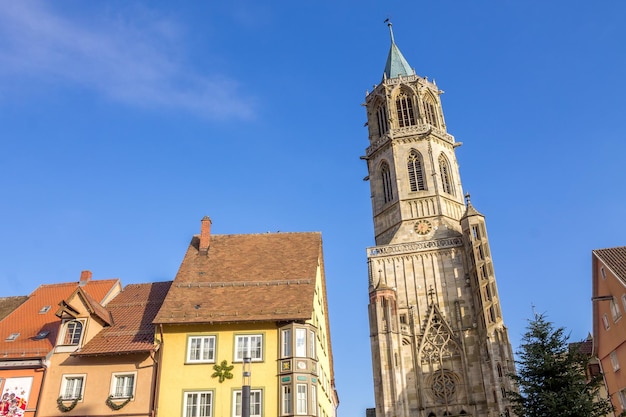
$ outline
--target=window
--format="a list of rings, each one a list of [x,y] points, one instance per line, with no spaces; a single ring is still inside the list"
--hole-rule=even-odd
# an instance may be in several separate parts
[[[115,398],[129,398],[134,396],[135,377],[135,373],[130,373],[126,374],[114,374],[112,378],[112,385],[110,394]]]
[[[295,414],[302,415],[307,415],[307,384],[296,384],[296,395],[297,393],[296,402],[297,409]]]
[[[415,119],[413,107],[413,98],[403,93],[396,99],[396,105],[399,127],[405,127],[415,125]]]
[[[82,398],[85,375],[64,375],[62,381],[61,391],[60,396],[65,400],[69,400],[78,399]]]
[[[601,271],[601,273],[602,279],[606,279],[606,274],[604,269],[602,266]]]
[[[311,404],[313,415],[317,415],[316,413],[318,408],[317,403],[317,398],[316,387],[317,386],[313,385],[311,387]]]
[[[445,156],[442,154],[439,158],[439,166],[442,185],[443,191],[449,194],[454,195],[454,190],[450,171],[449,164]]]
[[[250,417],[261,417],[262,413],[262,390],[251,390],[250,395]],[[233,398],[233,416],[238,417],[242,416],[242,391],[235,391]]]
[[[282,331],[282,357],[291,357],[292,353],[291,340],[291,329],[287,329]]]
[[[378,125],[378,133],[380,137],[388,131],[388,127],[387,110],[385,105],[384,104],[380,106],[379,106],[377,110],[376,114]]]
[[[202,392],[186,392],[184,399],[184,417],[212,417],[212,392],[208,391]]]
[[[407,166],[409,177],[409,183],[411,191],[419,191],[426,190],[422,166],[422,162],[420,154],[416,151],[411,151],[407,162]]]
[[[622,410],[626,410],[626,388],[619,391],[619,399]]]
[[[245,358],[249,358],[253,361],[262,361],[262,335],[236,335],[235,350],[235,361],[241,361]]]
[[[14,341],[19,337],[20,333],[18,332],[14,333],[11,333],[5,340],[5,341],[10,342]]]
[[[47,313],[50,310],[51,306],[49,305],[45,305],[47,306],[43,306],[39,311],[39,314],[43,314]]]
[[[79,321],[75,320],[71,320],[66,323],[65,327],[65,331],[63,345],[79,345],[81,337],[83,328],[83,324]]]
[[[435,107],[434,103],[428,98],[426,98],[424,102],[424,106],[426,122],[431,125],[436,127],[438,126]]]
[[[621,295],[622,305],[625,311],[626,311],[626,294]]]
[[[283,385],[282,388],[282,414],[292,414],[292,401],[291,397],[292,393],[291,386],[289,385]]]
[[[310,356],[312,359],[316,359],[316,341],[315,332],[311,330],[309,330],[309,352]]]
[[[604,314],[602,318],[605,330],[609,330],[610,327],[607,314]]]
[[[296,330],[296,356],[299,357],[306,357],[306,329],[298,328]]]
[[[481,240],[481,235],[480,230],[478,225],[472,225],[471,227],[472,235],[475,240]]]
[[[618,358],[616,351],[612,351],[610,354],[610,358],[613,369],[613,371],[618,371],[620,370],[620,366]]]
[[[215,362],[215,336],[189,336],[188,341],[187,362]]]
[[[384,204],[393,200],[393,191],[391,178],[391,174],[389,166],[385,161],[381,166],[381,173],[383,188]]]
[[[36,340],[40,340],[46,338],[50,332],[46,330],[40,332],[33,338]]]
[[[619,307],[619,305],[616,299],[614,298],[610,300],[610,309],[612,316],[613,321],[616,322],[620,317],[621,319],[621,311]]]

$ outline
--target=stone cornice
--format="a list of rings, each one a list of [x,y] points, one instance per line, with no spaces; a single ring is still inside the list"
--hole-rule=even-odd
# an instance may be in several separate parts
[[[420,242],[414,242],[391,245],[371,247],[367,249],[368,258],[373,258],[382,257],[390,255],[396,255],[413,253],[418,252],[426,252],[434,250],[438,250],[448,248],[459,247],[463,245],[462,237],[452,237],[450,238],[432,240]]]
[[[366,150],[366,154],[365,158],[368,159],[386,144],[390,141],[403,141],[410,140],[412,137],[419,136],[423,137],[429,135],[435,139],[443,141],[445,144],[454,146],[455,142],[453,136],[440,129],[438,129],[428,124],[422,124],[400,128],[392,128],[389,132],[373,142],[371,144]]]

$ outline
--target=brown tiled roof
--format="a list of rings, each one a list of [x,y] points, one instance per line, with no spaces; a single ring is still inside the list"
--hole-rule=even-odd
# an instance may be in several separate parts
[[[1,320],[8,315],[20,305],[29,298],[26,296],[13,296],[11,297],[4,297],[0,298],[0,320]]]
[[[22,359],[43,357],[52,350],[56,341],[61,320],[55,315],[59,302],[69,297],[78,288],[78,282],[42,285],[30,294],[28,299],[0,322],[0,356],[8,359],[17,358]],[[81,288],[97,301],[101,302],[108,293],[120,282],[116,278],[107,280],[91,280]],[[13,333],[20,333],[16,341],[7,341],[6,338]],[[35,336],[44,331],[50,332],[41,339],[35,339]],[[47,306],[51,307],[47,312],[39,313],[42,308]]]
[[[154,350],[154,327],[152,321],[159,310],[172,283],[172,281],[143,284],[131,284],[126,286],[123,291],[106,306],[113,319],[113,325],[102,330],[72,356],[109,355],[142,352],[148,352]]]
[[[199,236],[194,236],[163,305],[155,319],[155,323],[190,323],[301,320],[310,319],[313,308],[316,275],[321,256],[321,233],[268,233],[264,234],[230,235],[211,235],[208,254],[199,253]]]
[[[626,245],[621,247],[610,248],[604,249],[598,249],[593,251],[611,270],[613,272],[623,281],[626,282]]]

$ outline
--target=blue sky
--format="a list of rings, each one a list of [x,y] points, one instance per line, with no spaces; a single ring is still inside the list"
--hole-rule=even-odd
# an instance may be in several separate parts
[[[593,3],[580,1],[444,0],[434,2],[360,1],[307,2],[279,1],[186,2],[138,1],[87,2],[66,0],[57,2],[6,2],[0,9],[0,267],[1,296],[28,294],[40,284],[78,280],[81,270],[92,269],[95,279],[119,277],[124,284],[173,279],[190,239],[205,214],[212,218],[214,234],[320,230],[323,235],[337,389],[341,400],[339,415],[355,417],[374,405],[367,319],[367,276],[365,248],[374,244],[366,166],[360,158],[368,144],[363,103],[366,91],[380,81],[390,42],[384,19],[392,18],[396,43],[419,75],[435,79],[441,90],[448,131],[465,145],[457,149],[464,190],[471,193],[474,206],[485,214],[504,316],[515,350],[533,307],[570,331],[573,340],[583,339],[591,329],[590,272],[591,249],[626,245],[624,160],[625,144],[626,3],[616,0]]]

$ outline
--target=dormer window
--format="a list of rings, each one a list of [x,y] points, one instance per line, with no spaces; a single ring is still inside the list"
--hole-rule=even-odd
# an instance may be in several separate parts
[[[63,345],[79,345],[81,338],[83,329],[83,325],[80,321],[76,320],[70,320],[65,325],[65,331],[63,341]]]
[[[36,340],[40,340],[46,338],[50,332],[48,331],[41,331],[33,338]]]

